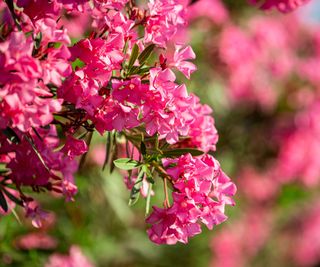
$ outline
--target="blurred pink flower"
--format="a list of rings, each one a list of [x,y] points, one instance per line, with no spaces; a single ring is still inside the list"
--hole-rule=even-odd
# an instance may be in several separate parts
[[[225,7],[221,1],[222,0],[199,0],[194,3],[190,6],[189,6],[187,14],[188,15],[188,19],[192,21],[193,20],[203,17],[205,17],[209,19],[214,23],[219,24],[224,23],[228,20],[229,16],[227,9]]]
[[[48,250],[55,249],[57,246],[57,240],[54,238],[43,232],[34,232],[18,237],[16,240],[16,246],[21,249],[26,250],[41,249]]]
[[[280,185],[277,180],[273,169],[268,170],[264,173],[260,173],[252,167],[247,167],[242,170],[239,176],[239,190],[245,194],[246,198],[253,202],[264,202],[269,201],[274,198],[278,190]]]
[[[281,12],[285,12],[283,13],[290,12],[303,5],[309,2],[311,0],[262,0],[264,1],[256,0],[248,0],[253,4],[259,5],[260,8],[264,10],[268,10],[274,8],[278,9]]]
[[[72,246],[69,251],[69,255],[64,255],[56,253],[50,256],[47,263],[46,262],[45,267],[94,267],[94,266],[90,261],[83,253],[80,248],[76,246]]]
[[[312,208],[308,211],[304,213],[304,217],[300,226],[296,231],[295,236],[291,236],[291,242],[294,243],[294,246],[290,252],[291,256],[299,266],[304,267],[311,267],[316,265],[320,260],[320,227],[319,229],[320,221],[320,205],[319,201],[315,201],[317,202],[312,203]]]
[[[210,267],[241,267],[250,266],[249,260],[257,254],[267,240],[271,229],[271,218],[269,214],[260,207],[257,207],[243,212],[243,217],[234,222],[232,222],[225,226],[223,230],[215,235],[211,241],[211,245],[213,253],[213,257],[210,264]]]
[[[320,110],[320,101],[316,101],[304,110],[296,115],[295,120],[295,127],[282,141],[279,155],[277,163],[278,178],[280,181],[287,182],[295,180],[300,180],[307,186],[314,186],[319,184],[320,178],[320,158],[316,156],[320,154],[320,125],[318,117]]]
[[[293,16],[287,18],[255,16],[249,20],[245,26],[228,25],[223,30],[220,37],[219,46],[220,59],[226,64],[226,74],[228,93],[231,101],[235,104],[240,102],[257,104],[263,108],[269,110],[274,107],[281,93],[280,86],[286,82],[294,70],[297,56],[293,44],[297,42],[296,35],[291,33],[295,31],[289,26],[292,24],[299,26],[298,20]]]

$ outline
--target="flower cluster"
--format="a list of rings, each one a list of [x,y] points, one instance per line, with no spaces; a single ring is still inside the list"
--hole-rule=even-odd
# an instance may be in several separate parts
[[[148,234],[151,240],[158,244],[174,244],[178,242],[188,243],[188,238],[201,233],[200,221],[210,229],[226,220],[226,216],[224,212],[225,205],[233,205],[234,203],[231,197],[236,193],[236,187],[222,171],[219,164],[212,156],[206,155],[199,157],[192,157],[189,153],[176,159],[164,159],[163,163],[169,176],[165,178],[171,181],[175,190],[172,194],[173,203],[171,207],[167,202],[167,208],[163,209],[157,207],[153,207],[153,213],[145,220],[153,226],[148,230]]]

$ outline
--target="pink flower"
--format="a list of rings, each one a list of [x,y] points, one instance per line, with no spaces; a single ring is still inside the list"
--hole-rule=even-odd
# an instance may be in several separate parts
[[[76,156],[79,156],[87,152],[88,151],[88,147],[85,141],[77,139],[70,135],[68,135],[67,138],[66,142],[64,146],[61,150],[61,152],[63,152],[71,159],[72,159]]]
[[[228,225],[220,232],[213,237],[211,244],[213,255],[210,266],[213,267],[242,267],[250,265],[250,259],[256,255],[263,246],[269,237],[272,225],[272,219],[266,211],[258,207],[244,212],[242,217]]]
[[[318,121],[318,115],[320,111],[320,105],[319,101],[315,101],[305,110],[297,114],[295,121],[296,125],[289,134],[282,142],[277,163],[277,169],[279,180],[284,182],[288,182],[294,180],[300,180],[307,186],[314,186],[319,184],[320,166],[320,158],[313,156],[318,154],[320,150],[320,142],[319,138],[320,130],[320,125]]]
[[[86,256],[85,256],[80,248],[76,246],[72,246],[69,251],[69,255],[64,255],[56,253],[50,256],[47,263],[46,262],[45,267],[94,267],[94,266]]]
[[[168,60],[168,66],[177,68],[180,71],[189,79],[190,79],[191,72],[192,73],[196,70],[196,66],[192,63],[186,60],[195,59],[195,55],[191,47],[189,46],[183,48],[180,46],[176,46],[175,52],[173,58]]]
[[[67,29],[58,29],[58,26],[55,19],[49,18],[42,18],[44,19],[40,19],[35,22],[35,29],[34,34],[36,35],[41,33],[41,38],[42,36],[41,43],[44,47],[45,46],[50,42],[57,42],[61,43],[65,45],[70,45],[71,41],[67,33]]]
[[[282,12],[286,13],[292,11],[301,6],[309,2],[311,0],[263,0],[263,4],[259,6],[261,7],[260,8],[264,10],[268,10],[273,8],[277,8],[280,12]],[[261,4],[260,3],[260,1],[254,0],[250,0],[251,3],[257,5]]]
[[[57,240],[54,238],[43,232],[34,232],[19,237],[16,241],[17,246],[20,248],[25,250],[42,249],[50,250],[56,248],[57,244]]]
[[[294,33],[289,26],[292,24],[299,26],[298,22],[294,17],[284,18],[262,17],[256,17],[248,21],[247,25],[249,29],[232,26],[227,26],[222,33],[219,46],[221,59],[227,66],[227,76],[226,74],[228,92],[230,99],[233,103],[246,102],[244,103],[258,104],[264,109],[269,110],[274,107],[280,94],[279,85],[286,82],[294,68],[296,56],[292,51],[295,48],[291,46],[298,41]]]
[[[165,47],[168,41],[177,33],[178,27],[186,24],[186,17],[185,10],[187,1],[179,0],[167,0],[163,1],[155,0],[150,0],[148,5],[150,11],[150,15],[147,19],[147,22],[145,28],[145,33],[144,42],[147,43],[151,42],[160,46]]]
[[[188,238],[200,233],[201,229],[199,225],[195,223],[188,223],[182,224],[178,219],[175,213],[176,209],[169,209],[169,210],[157,208],[158,207],[153,207],[153,213],[147,218],[146,222],[153,225],[148,231],[147,230],[150,240],[157,244],[165,244],[172,245],[178,242],[186,243],[188,242]]]
[[[0,103],[0,112],[1,116],[0,123],[0,127],[4,128],[7,126],[16,127],[20,130],[25,132],[29,130],[33,127],[45,126],[51,122],[53,118],[52,113],[60,111],[61,107],[62,99],[53,99],[50,91],[38,79],[42,76],[43,72],[39,60],[32,57],[33,42],[31,38],[25,38],[24,34],[20,32],[12,33],[7,41],[0,44],[0,55],[3,59],[0,65],[0,73],[2,73],[0,80],[4,85],[0,93],[1,100]]]
[[[38,136],[33,132],[30,133],[30,137],[28,137],[23,133],[17,131],[15,132],[20,140],[17,144],[11,142],[2,134],[0,135],[1,141],[0,154],[7,154],[9,159],[6,167],[12,170],[8,177],[17,185],[41,186],[53,191],[65,194],[69,200],[76,192],[73,175],[77,169],[77,162],[67,157],[60,151],[54,151],[60,145],[55,128],[52,126],[48,129],[37,129]]]
[[[110,9],[121,10],[129,0],[95,0],[95,4],[101,9]]]
[[[225,221],[227,217],[224,213],[224,205],[234,205],[232,198],[236,191],[236,187],[225,174],[221,171],[219,163],[211,156],[207,155],[199,157],[192,157],[189,153],[176,159],[167,159],[163,160],[163,164],[172,179],[172,183],[175,190],[172,195],[173,199],[173,206],[163,209],[153,207],[153,213],[147,218],[146,222],[152,225],[148,232],[150,239],[157,244],[174,244],[178,242],[187,243],[189,238],[201,232],[200,221],[210,229],[214,226]]]
[[[37,202],[33,200],[31,200],[24,203],[24,205],[26,217],[31,219],[32,225],[36,228],[41,228],[43,224],[49,216],[49,213],[41,209]]]
[[[194,96],[195,101],[195,105],[193,109],[194,117],[194,121],[190,124],[187,136],[191,138],[186,140],[186,147],[195,147],[205,152],[214,151],[216,150],[216,145],[218,141],[218,133],[215,127],[215,122],[213,117],[211,116],[212,110],[208,105],[204,105],[200,104],[200,100],[198,97]],[[183,142],[182,145],[183,147]]]
[[[116,34],[109,35],[107,40],[99,38],[95,39],[84,39],[78,42],[75,46],[70,49],[72,54],[72,58],[74,59],[78,58],[86,64],[87,68],[87,74],[91,70],[90,76],[98,80],[102,85],[106,85],[110,78],[113,70],[120,70],[123,57],[122,50],[124,46],[124,36],[118,33]]]
[[[319,262],[320,256],[319,252],[320,250],[320,234],[319,230],[320,216],[320,210],[319,201],[317,201],[312,203],[311,209],[306,212],[304,211],[303,221],[296,230],[297,231],[294,236],[290,235],[290,239],[291,244],[296,244],[291,249],[290,253],[293,258],[298,265],[298,266],[309,267],[313,266]]]
[[[142,108],[142,112],[143,116],[142,120],[146,126],[146,131],[150,136],[158,132],[161,138],[165,138],[169,144],[177,143],[179,139],[179,135],[186,136],[188,131],[189,125],[194,119],[190,111],[193,105],[193,98],[188,95],[186,88],[183,84],[179,86],[174,83],[175,79],[174,73],[169,69],[162,70],[155,68],[150,71],[150,86],[149,91],[146,95],[145,103]]]
[[[82,69],[77,71],[76,71],[69,77],[66,80],[63,84],[58,90],[58,97],[63,98],[64,100],[74,104],[76,108],[80,108],[85,110],[89,115],[93,115],[96,110],[101,104],[103,100],[102,96],[99,95],[100,86],[98,81],[90,76],[91,74],[86,67]]]
[[[221,0],[199,0],[192,4],[188,9],[188,16],[189,20],[194,20],[199,18],[200,17],[205,17],[209,19],[214,23],[217,24],[221,24],[227,21],[229,16],[227,10],[223,4]]]
[[[260,173],[255,169],[250,167],[246,167],[239,176],[239,186],[242,191],[249,200],[256,202],[261,202],[270,201],[270,199],[273,199],[278,191],[280,185],[277,183],[277,179],[276,174],[274,169],[266,171],[265,173]]]
[[[105,100],[95,114],[93,120],[96,126],[96,128],[102,135],[104,131],[109,131],[114,130],[120,131],[124,129],[130,129],[136,127],[141,124],[138,117],[139,115],[138,109],[134,107],[122,104],[114,100],[110,97]]]
[[[50,83],[50,82],[58,86],[62,85],[62,78],[65,78],[72,74],[72,69],[70,64],[67,60],[71,55],[67,47],[63,45],[60,48],[56,49],[48,49],[47,52],[48,54],[46,60],[41,62],[43,70],[43,82],[46,84]]]
[[[49,3],[45,0],[17,0],[17,6],[21,8],[23,8],[23,13],[27,14],[32,20],[35,20],[43,18],[50,17],[56,18],[61,10],[61,5],[58,4],[56,0],[54,0]]]

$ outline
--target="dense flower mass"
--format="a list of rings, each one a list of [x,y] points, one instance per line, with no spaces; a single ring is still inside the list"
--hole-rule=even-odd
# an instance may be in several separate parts
[[[208,0],[6,0],[0,2],[0,221],[0,236],[9,241],[0,245],[0,265],[25,266],[42,264],[46,267],[132,266],[154,266],[160,262],[164,266],[201,266],[208,257],[208,237],[212,254],[210,267],[274,266],[307,267],[318,266],[320,262],[319,202],[320,168],[320,29],[304,6],[311,0],[258,0],[236,1]],[[178,244],[190,242],[192,250]],[[238,207],[231,215],[229,211],[236,202]],[[78,245],[91,257],[89,261]],[[11,224],[14,217],[20,224]],[[155,245],[176,245],[169,248]]]
[[[2,25],[0,29],[0,161],[1,165],[0,200],[1,212],[6,215],[16,205],[21,206],[34,225],[39,228],[48,215],[26,192],[28,187],[37,192],[50,192],[56,195],[64,195],[67,200],[73,200],[77,190],[74,175],[84,162],[94,131],[107,138],[106,155],[102,165],[111,169],[115,166],[125,171],[125,183],[131,192],[129,204],[133,206],[140,194],[147,199],[147,208],[155,192],[151,186],[161,180],[164,184],[164,208],[153,206],[153,211],[146,221],[151,225],[148,231],[150,239],[157,244],[187,243],[189,238],[201,232],[201,222],[210,229],[226,220],[225,205],[234,205],[235,186],[221,169],[217,160],[210,153],[215,153],[218,135],[210,106],[201,104],[197,95],[188,92],[186,85],[180,82],[180,76],[189,79],[197,67],[192,61],[197,57],[180,32],[186,33],[188,22],[205,16],[221,28],[217,35],[215,55],[223,66],[222,76],[226,78],[229,91],[229,98],[234,102],[257,103],[266,110],[273,110],[282,92],[276,90],[277,85],[288,83],[294,71],[298,76],[305,76],[308,82],[316,84],[320,79],[310,66],[317,66],[317,62],[307,55],[298,58],[293,51],[301,42],[292,23],[293,19],[300,28],[299,20],[294,17],[276,19],[261,16],[251,19],[246,27],[236,26],[231,22],[224,24],[230,16],[221,1],[152,0],[139,5],[133,0],[109,1],[99,0],[87,1],[54,0],[49,2],[41,0],[8,0],[0,5]],[[296,176],[302,176],[306,184],[316,184],[319,171],[318,162],[311,157],[319,149],[315,119],[318,109],[316,102],[296,126],[296,131],[289,136],[279,153],[279,164],[274,164],[272,175],[282,177],[276,181],[292,180]],[[276,8],[282,12],[288,12],[309,1],[255,1],[250,2],[265,10]],[[315,44],[319,43],[318,34],[309,33]],[[247,189],[261,186],[249,180]],[[302,164],[302,158],[309,158],[313,164]],[[299,143],[299,157],[292,152]],[[274,193],[277,189],[272,187],[265,195]],[[253,197],[259,200],[267,198],[258,194]],[[318,54],[316,44],[313,53]],[[171,201],[169,194],[170,187],[172,191]],[[301,129],[311,129],[306,133]],[[121,158],[117,153],[122,150]],[[299,61],[299,68],[294,64]]]
[[[63,68],[63,66],[54,61],[65,60],[68,58],[68,52],[63,53],[63,47],[51,50],[45,63],[32,56],[34,45],[31,37],[26,38],[22,32],[12,32],[6,41],[0,44],[1,70],[1,84],[3,84],[1,92],[1,116],[0,127],[3,129],[8,126],[16,128],[23,132],[27,132],[33,127],[38,127],[48,125],[53,119],[53,113],[61,110],[62,99],[53,99],[52,94],[44,84],[56,80],[60,81],[63,74],[67,75],[66,69],[60,75],[56,68]],[[57,59],[49,60],[53,57],[59,56]],[[69,68],[69,73],[72,71]]]
[[[180,214],[175,222],[180,229],[175,241],[169,235],[156,238],[150,234],[151,241],[172,244],[178,241],[186,243],[188,238],[200,232],[200,221],[210,229],[225,220],[224,209],[225,204],[234,204],[230,197],[235,193],[235,187],[221,170],[218,162],[211,156],[192,157],[190,153],[200,156],[216,149],[218,136],[210,106],[200,104],[199,97],[189,93],[185,85],[178,82],[177,76],[180,71],[188,80],[197,67],[191,62],[196,56],[191,47],[181,41],[177,33],[187,27],[189,1],[179,0],[158,1],[151,0],[144,5],[138,5],[133,1],[85,1],[22,1],[6,1],[6,5],[1,5],[3,24],[0,31],[1,38],[0,47],[0,139],[0,162],[4,167],[0,194],[2,211],[7,213],[9,200],[23,207],[35,226],[40,226],[48,214],[38,206],[36,201],[25,193],[26,186],[37,192],[47,191],[64,195],[67,200],[73,200],[77,190],[73,176],[84,161],[94,130],[107,137],[107,155],[103,165],[116,166],[129,172],[125,181],[131,192],[130,203],[134,203],[140,193],[149,200],[154,190],[149,190],[157,173],[165,183],[172,183],[174,204],[171,208],[166,198],[165,209],[157,208],[147,221],[152,224],[149,233],[159,227],[159,222],[154,219],[157,213],[174,215],[177,210]],[[189,188],[182,188],[182,179],[173,174],[168,162],[176,165]],[[118,146],[122,146],[125,139],[127,159],[117,157]],[[164,232],[171,231],[173,224],[167,222],[161,225]],[[79,19],[79,25],[68,23]],[[88,21],[91,25],[81,24],[81,20]],[[81,36],[73,40],[69,36]]]

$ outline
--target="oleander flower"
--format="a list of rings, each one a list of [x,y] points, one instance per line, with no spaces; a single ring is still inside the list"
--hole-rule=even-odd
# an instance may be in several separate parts
[[[200,233],[201,229],[200,223],[205,224],[209,230],[216,225],[225,221],[227,217],[224,213],[224,209],[225,205],[234,205],[232,198],[236,191],[236,187],[222,171],[218,162],[211,155],[206,155],[199,157],[192,157],[189,153],[176,159],[167,159],[163,160],[163,164],[169,176],[174,189],[172,194],[173,202],[172,206],[162,209],[154,206],[152,214],[146,219],[147,223],[151,224],[151,228],[148,229],[148,234],[150,239],[157,244],[174,244],[178,242],[187,243],[189,238]]]

